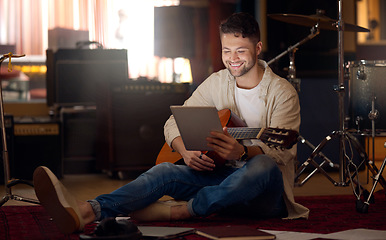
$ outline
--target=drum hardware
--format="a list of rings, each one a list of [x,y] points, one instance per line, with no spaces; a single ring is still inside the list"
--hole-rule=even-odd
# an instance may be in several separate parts
[[[323,168],[324,165],[328,163],[329,166],[333,168],[339,168],[339,165],[335,164],[326,156],[320,151],[317,154],[317,156],[324,160],[319,164],[313,159],[315,158],[309,158],[297,169],[295,178],[295,182],[297,186],[303,186],[315,173],[320,172],[326,176],[331,182],[335,183],[335,182],[327,173]],[[305,170],[310,163],[316,168],[300,182],[299,178],[300,176]],[[300,143],[304,144],[309,147],[314,151],[316,148],[315,146],[303,137],[299,135],[298,139]]]
[[[269,17],[275,20],[281,21],[293,24],[311,27],[310,34],[303,39],[297,43],[289,47],[283,52],[278,55],[274,58],[268,61],[268,65],[273,63],[285,55],[289,53],[290,63],[288,70],[288,80],[295,88],[300,93],[300,79],[296,78],[296,71],[294,59],[294,55],[298,47],[312,39],[320,33],[320,29],[331,30],[337,30],[338,24],[339,22],[324,15],[325,11],[320,9],[316,9],[316,14],[307,16],[306,15],[288,14],[268,14],[268,18]],[[361,27],[350,24],[345,24],[345,31],[365,32],[369,32],[369,30]]]
[[[386,71],[386,61],[375,60],[377,61],[359,60],[361,61],[354,61],[346,63],[346,67],[348,76],[349,90],[349,117],[352,125],[348,125],[349,128],[354,128],[359,132],[363,132],[367,134],[371,134],[374,124],[378,132],[386,131],[386,107],[383,103],[386,101],[384,78]]]
[[[375,160],[375,124],[376,118],[377,120],[379,116],[379,112],[376,108],[375,110],[375,102],[376,98],[375,95],[372,99],[372,108],[368,115],[368,117],[371,121],[372,125],[372,160],[371,165]]]
[[[288,77],[287,75],[288,80],[294,87],[297,91],[298,92],[300,92],[300,79],[296,78],[295,56],[295,54],[296,50],[297,51],[298,47],[317,36],[320,33],[319,28],[319,24],[317,21],[312,27],[310,31],[310,34],[305,37],[305,38],[293,45],[289,47],[284,51],[269,61],[268,60],[268,65],[272,64],[273,63],[282,57],[287,54],[289,54],[290,64],[288,68]],[[271,16],[273,15],[269,15],[267,16]]]
[[[305,163],[297,170],[295,180],[299,180],[299,176],[310,163],[315,166],[314,172],[299,184],[304,184],[315,172],[320,171],[336,186],[347,186],[352,183],[354,193],[359,201],[362,193],[362,189],[359,183],[358,176],[358,170],[364,163],[375,177],[378,171],[375,165],[371,165],[367,155],[363,148],[357,139],[346,130],[345,125],[344,99],[345,93],[344,80],[345,76],[344,67],[343,31],[366,32],[370,30],[355,25],[344,23],[342,15],[342,0],[338,0],[338,21],[325,16],[323,11],[317,10],[316,14],[308,16],[292,14],[272,14],[268,16],[274,19],[285,22],[305,26],[317,26],[317,29],[338,30],[338,85],[333,88],[338,93],[339,131],[333,131],[330,135],[326,136],[318,146],[314,147],[305,140],[300,138],[299,141],[306,144],[313,149],[312,153]],[[339,181],[334,180],[321,168],[330,161],[322,155],[321,151],[326,144],[335,137],[339,140]],[[355,148],[362,160],[358,166],[353,161],[353,149]],[[357,73],[357,78],[364,81],[369,77],[361,68]],[[324,161],[319,165],[313,160],[317,156],[322,157]],[[381,184],[385,188],[386,184],[385,180],[380,175],[379,179]],[[270,63],[280,57],[280,55],[269,62]],[[353,184],[357,184],[357,188],[354,188]],[[360,118],[357,119],[359,125]],[[376,114],[372,113],[373,118]]]
[[[301,166],[296,172],[295,182],[300,186],[304,185],[316,172],[320,172],[335,186],[348,186],[348,182],[359,182],[353,179],[358,176],[358,169],[367,162],[363,161],[357,166],[353,161],[353,147],[360,153],[361,158],[367,159],[365,152],[359,142],[354,136],[347,132],[343,133],[339,131],[333,131],[330,135],[326,136],[318,146],[314,146],[310,144],[308,144],[313,150],[308,159]],[[320,151],[325,147],[327,143],[337,137],[340,141],[341,136],[344,136],[343,143],[343,153],[345,157],[346,162],[344,171],[344,175],[348,175],[347,180],[338,182],[331,178],[328,174],[322,167],[328,162],[329,166],[341,170],[342,166],[338,164],[335,164]],[[299,183],[300,179],[300,175],[304,172],[305,168],[311,163],[316,169],[312,172],[303,180]],[[323,159],[322,163],[318,165],[318,163],[314,159],[318,156]],[[356,170],[351,175],[351,169]],[[304,143],[304,139],[300,139],[300,142]]]
[[[386,112],[385,108],[382,104],[386,99],[384,93],[384,78],[386,66],[386,61],[372,61],[363,60],[356,62],[349,62],[346,69],[350,69],[349,73],[351,73],[349,81],[350,91],[349,99],[350,105],[349,111],[351,111],[350,116],[355,122],[355,133],[360,135],[369,137],[367,144],[369,150],[372,142],[372,157],[367,161],[368,173],[367,178],[369,181],[370,175],[375,180],[374,184],[380,183],[385,190],[386,188],[386,182],[381,173],[384,167],[382,163],[380,172],[375,165],[375,139],[378,134],[386,130],[385,118],[383,113]],[[364,193],[363,196],[363,202],[358,196],[356,205],[357,211],[361,213],[367,213],[373,190],[367,197]]]
[[[319,9],[317,9],[315,14],[311,15],[286,14],[270,14],[267,16],[275,20],[282,21],[288,23],[302,26],[311,27],[318,23],[319,29],[330,30],[338,30],[340,23],[344,23],[343,22],[341,18],[338,20],[332,19],[324,15],[326,11]],[[370,32],[370,30],[362,27],[351,24],[345,23],[344,24],[344,31],[359,32]],[[339,11],[339,15],[341,15],[341,8]]]
[[[289,79],[293,79],[296,78],[296,74],[295,59],[295,53],[297,50],[297,48],[293,49],[289,54],[289,56],[290,62],[288,70],[288,74],[287,78]]]
[[[305,38],[293,45],[287,48],[288,49],[284,51],[278,55],[274,58],[269,61],[268,60],[268,65],[272,64],[273,63],[288,53],[292,52],[301,45],[312,39],[320,33],[319,28],[319,24],[317,21],[312,27],[310,31],[311,33],[305,37]],[[267,15],[270,17],[272,17],[272,15]]]
[[[342,0],[338,0],[338,12],[339,18],[337,26],[338,28],[338,72],[339,84],[335,90],[338,94],[339,106],[339,131],[334,131],[322,141],[311,155],[310,158],[313,158],[324,146],[333,137],[337,137],[339,140],[339,182],[334,183],[335,186],[348,186],[350,182],[353,188],[353,192],[357,198],[357,203],[363,193],[362,188],[358,180],[358,170],[362,164],[365,164],[375,177],[378,171],[375,165],[370,165],[367,155],[363,148],[356,138],[347,131],[344,124],[344,95],[345,91],[344,84],[344,63],[343,33],[345,30],[346,25],[343,20],[342,13]],[[353,163],[352,159],[348,156],[346,147],[348,147],[352,155],[353,153],[352,145],[356,149],[363,161],[357,166]],[[383,187],[386,188],[386,182],[381,176],[380,180]],[[354,168],[354,174],[351,173],[351,168]],[[353,184],[357,184],[357,188],[354,188]],[[360,77],[364,78],[363,73]],[[357,212],[359,210],[357,204]]]
[[[295,53],[297,50],[297,48],[293,49],[289,54],[290,64],[289,63],[288,71],[287,80],[293,85],[297,92],[300,92],[300,84],[301,80],[298,78],[296,78],[296,74],[295,59]]]
[[[374,176],[373,179],[374,179],[374,183],[371,190],[370,190],[369,194],[365,200],[363,201],[362,202],[359,198],[356,203],[356,208],[358,212],[363,213],[367,213],[370,203],[372,200],[373,194],[378,183],[381,179],[381,184],[382,182],[382,174],[386,164],[386,156],[383,161],[379,170]],[[385,141],[384,146],[386,149],[386,143]],[[386,187],[384,186],[383,186],[384,188]]]
[[[375,165],[375,137],[376,133],[375,122],[378,118],[379,116],[379,112],[375,107],[375,102],[376,98],[377,97],[373,96],[371,102],[371,110],[368,115],[369,120],[371,120],[372,127],[371,131],[372,147],[372,158],[369,162],[369,166],[371,166],[373,170],[372,169],[373,176],[374,181],[373,186],[368,196],[364,196],[365,200],[364,202],[360,200],[360,198],[357,199],[356,207],[358,212],[363,213],[367,213],[369,205],[372,200],[372,195],[378,182],[381,181],[381,184],[385,190],[385,181],[381,174],[382,174],[384,168],[386,157],[385,159],[381,166],[379,171],[378,171],[376,166]],[[386,143],[385,141],[384,147],[386,147]],[[368,173],[371,169],[369,168],[368,168]],[[369,172],[368,174],[368,180],[369,178]]]
[[[373,136],[375,136],[375,120],[378,119],[379,115],[379,111],[376,109],[375,108],[375,102],[376,98],[375,95],[372,99],[372,110],[369,112],[368,117],[371,120],[372,124]]]
[[[365,66],[361,65],[358,70],[357,73],[357,78],[361,80],[366,80],[367,78],[367,76],[365,72],[364,71],[364,67]]]
[[[355,121],[355,125],[357,126],[357,130],[358,134],[360,131],[360,127],[362,120],[363,122],[363,117],[361,116],[356,116]]]
[[[5,186],[6,194],[0,201],[0,207],[4,205],[7,201],[12,200],[22,201],[32,203],[39,204],[38,200],[26,198],[13,194],[11,188],[16,185],[20,183],[28,185],[33,187],[33,184],[28,181],[19,179],[12,179],[11,181],[10,171],[9,158],[7,145],[4,116],[3,98],[2,91],[1,78],[0,80],[0,115],[2,135],[2,147],[3,145],[2,154],[3,158],[4,178],[4,182]],[[11,53],[4,55],[0,57],[0,68],[2,63],[5,59],[9,58],[9,62],[8,71],[12,71],[11,62],[11,57],[20,58],[18,57],[23,57],[26,55],[14,55]]]

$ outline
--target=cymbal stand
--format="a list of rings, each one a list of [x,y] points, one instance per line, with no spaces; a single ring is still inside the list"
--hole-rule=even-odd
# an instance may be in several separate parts
[[[346,151],[346,141],[350,150],[352,149],[352,142],[357,150],[364,159],[368,160],[367,156],[354,136],[346,132],[344,124],[344,95],[345,91],[344,82],[344,53],[343,42],[344,24],[342,16],[342,0],[338,0],[338,13],[339,17],[336,25],[338,32],[338,76],[339,84],[334,90],[338,93],[339,123],[339,131],[334,131],[323,140],[315,149],[311,154],[307,161],[313,163],[313,158],[318,155],[319,151],[323,148],[325,144],[333,138],[339,138],[339,183],[331,179],[326,172],[324,172],[320,166],[316,166],[318,170],[325,174],[332,181],[335,186],[347,186],[349,168],[348,164],[353,165],[351,159],[347,156]],[[350,176],[349,180],[351,180],[353,176]]]
[[[310,29],[311,33],[306,37],[297,43],[287,48],[288,49],[278,55],[274,58],[269,61],[268,62],[267,64],[269,65],[273,63],[285,55],[289,53],[294,53],[294,49],[296,52],[296,50],[299,46],[312,39],[320,33],[319,29],[319,25],[318,23]]]
[[[2,92],[2,83],[0,78],[0,113],[2,141],[3,150],[2,152],[4,172],[4,181],[6,193],[4,197],[0,200],[0,207],[4,205],[7,201],[12,200],[22,201],[32,203],[39,204],[38,200],[26,198],[16,195],[12,194],[11,188],[17,184],[20,183],[26,184],[33,187],[32,183],[27,181],[18,179],[12,180],[10,179],[10,175],[9,158],[7,145],[6,136],[4,117],[3,95]],[[0,68],[1,64],[5,59],[13,57],[24,57],[24,55],[13,55],[11,53],[3,55],[0,59]]]
[[[339,85],[335,90],[338,94],[339,119],[339,132],[340,136],[339,141],[339,162],[340,170],[339,168],[340,185],[346,185],[345,180],[346,182],[347,176],[345,170],[346,165],[344,151],[344,141],[346,133],[344,123],[344,117],[345,113],[344,108],[344,95],[345,91],[344,84],[344,29],[344,23],[342,15],[342,0],[338,0],[338,20],[337,24],[338,32],[338,75]]]
[[[335,164],[326,156],[320,151],[314,153],[314,155],[312,155],[297,169],[295,177],[295,184],[298,186],[303,186],[315,173],[320,172],[326,176],[331,182],[335,184],[335,182],[327,173],[322,167],[326,164],[328,163],[329,166],[333,168],[338,168],[340,167],[336,164]],[[299,179],[302,174],[310,163],[316,168],[300,182],[300,179]],[[299,136],[298,139],[300,143],[304,144],[310,148],[314,151],[315,151],[316,147],[302,136]],[[313,159],[317,156],[324,160],[319,164]]]
[[[350,165],[354,164],[347,157],[345,150],[345,143],[346,139],[355,144],[358,152],[363,159],[363,163],[366,165],[373,175],[376,175],[378,171],[374,164],[370,165],[369,160],[366,153],[355,137],[354,137],[345,130],[344,121],[344,117],[345,113],[344,108],[344,53],[343,43],[344,23],[342,16],[342,0],[338,0],[338,9],[339,19],[337,23],[338,31],[338,51],[339,57],[338,61],[339,67],[338,71],[339,75],[339,85],[336,90],[339,96],[339,130],[338,135],[340,136],[339,151],[340,149],[339,160],[340,172],[339,170],[340,182],[337,184],[341,186],[345,186],[348,184],[347,180],[353,184],[353,175],[350,175]],[[385,188],[386,184],[384,179],[381,176],[381,183]],[[361,193],[357,194],[354,189],[354,194],[356,194],[359,201]],[[360,190],[359,182],[357,182],[358,188]],[[347,162],[344,160],[348,160]]]
[[[342,17],[342,0],[338,0],[338,9],[339,19],[336,25],[338,29],[338,69],[339,85],[334,89],[338,94],[339,106],[339,130],[333,132],[322,140],[322,141],[313,151],[307,161],[307,164],[310,163],[314,164],[316,168],[320,171],[336,186],[347,186],[351,183],[353,191],[357,198],[357,203],[360,202],[362,191],[358,178],[359,176],[358,170],[364,163],[375,177],[379,172],[375,165],[371,165],[367,155],[365,151],[357,139],[346,130],[344,124],[344,117],[345,113],[344,108],[344,95],[345,91],[344,82],[344,70],[343,41],[344,23]],[[313,160],[320,152],[326,144],[328,142],[334,138],[338,138],[339,142],[339,180],[338,182],[334,180],[319,166]],[[362,160],[358,166],[353,161],[353,147],[355,148]],[[381,184],[385,189],[386,182],[381,175],[379,178]],[[351,151],[351,157],[347,155]],[[354,169],[354,173],[350,173],[352,169]],[[353,186],[354,182],[357,186],[356,188]],[[358,203],[357,205],[357,211],[358,209]]]
[[[353,145],[363,159],[362,163],[368,161],[367,155],[355,137],[350,134],[345,130],[344,121],[344,94],[345,90],[344,85],[344,70],[343,41],[344,23],[342,17],[342,0],[338,0],[338,10],[339,20],[335,24],[338,31],[338,75],[339,85],[334,90],[338,93],[339,127],[339,131],[334,131],[329,135],[323,139],[321,143],[315,148],[306,162],[307,164],[311,162],[316,167],[318,171],[322,172],[335,186],[348,186],[349,181],[352,181],[354,177],[358,175],[357,171],[358,167],[352,162],[352,155],[351,158],[347,155],[346,146],[347,146],[351,153]],[[319,153],[328,141],[332,140],[334,138],[338,138],[339,142],[339,180],[338,182],[334,180],[319,166],[313,160]],[[356,170],[354,174],[349,176],[350,170],[350,166],[354,167]]]
[[[314,147],[312,146],[314,150],[312,152],[306,162],[301,165],[296,174],[295,182],[299,180],[298,179],[301,174],[310,163],[315,166],[316,169],[309,175],[300,183],[298,185],[303,185],[315,172],[319,171],[323,174],[332,182],[334,186],[348,186],[349,181],[354,181],[354,177],[358,177],[358,169],[364,164],[368,165],[368,157],[360,143],[354,136],[347,132],[342,133],[341,131],[333,131],[331,134],[324,138],[318,146]],[[342,143],[343,147],[342,149],[344,157],[348,164],[345,164],[345,169],[342,169],[347,179],[338,182],[331,178],[326,171],[322,168],[324,164],[328,163],[332,167],[341,169],[342,166],[340,165],[333,164],[331,160],[330,160],[321,153],[321,151],[326,145],[330,141],[334,139],[334,138],[338,138]],[[363,160],[358,167],[353,162],[353,146],[357,152],[360,153],[360,156]],[[319,165],[314,159],[316,156],[323,157],[323,162]],[[356,170],[352,175],[350,172],[352,167]],[[351,152],[351,156],[347,155]],[[355,183],[359,183],[356,180]]]

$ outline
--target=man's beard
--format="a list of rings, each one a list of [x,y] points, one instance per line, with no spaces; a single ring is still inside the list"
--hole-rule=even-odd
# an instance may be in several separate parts
[[[236,75],[234,72],[231,66],[229,65],[231,64],[227,64],[227,68],[231,75],[235,77],[240,77],[244,75],[250,71],[254,66],[256,63],[256,62],[255,60],[253,64],[249,66],[244,66]]]

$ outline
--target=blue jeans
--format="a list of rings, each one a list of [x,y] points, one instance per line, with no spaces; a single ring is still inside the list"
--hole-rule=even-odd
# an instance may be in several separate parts
[[[280,216],[286,209],[283,200],[283,183],[281,171],[273,160],[265,155],[259,155],[249,159],[242,168],[223,167],[212,172],[204,172],[196,171],[185,165],[177,165],[169,163],[163,163],[153,167],[134,180],[109,194],[103,194],[94,199],[100,204],[95,208],[95,200],[92,205],[97,216],[100,215],[100,219],[108,217],[114,217],[121,214],[126,215],[133,211],[141,209],[156,201],[164,195],[168,195],[178,200],[183,200],[188,201],[188,208],[190,213],[194,216],[206,216],[216,212],[226,212],[250,215],[257,217],[273,217]]]

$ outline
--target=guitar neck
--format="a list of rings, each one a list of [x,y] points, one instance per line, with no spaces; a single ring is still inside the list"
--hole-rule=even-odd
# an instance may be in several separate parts
[[[237,127],[235,128],[229,128],[227,129],[229,134],[233,137],[238,140],[247,139],[259,139],[263,131],[263,129],[261,128],[257,128],[241,127]]]

